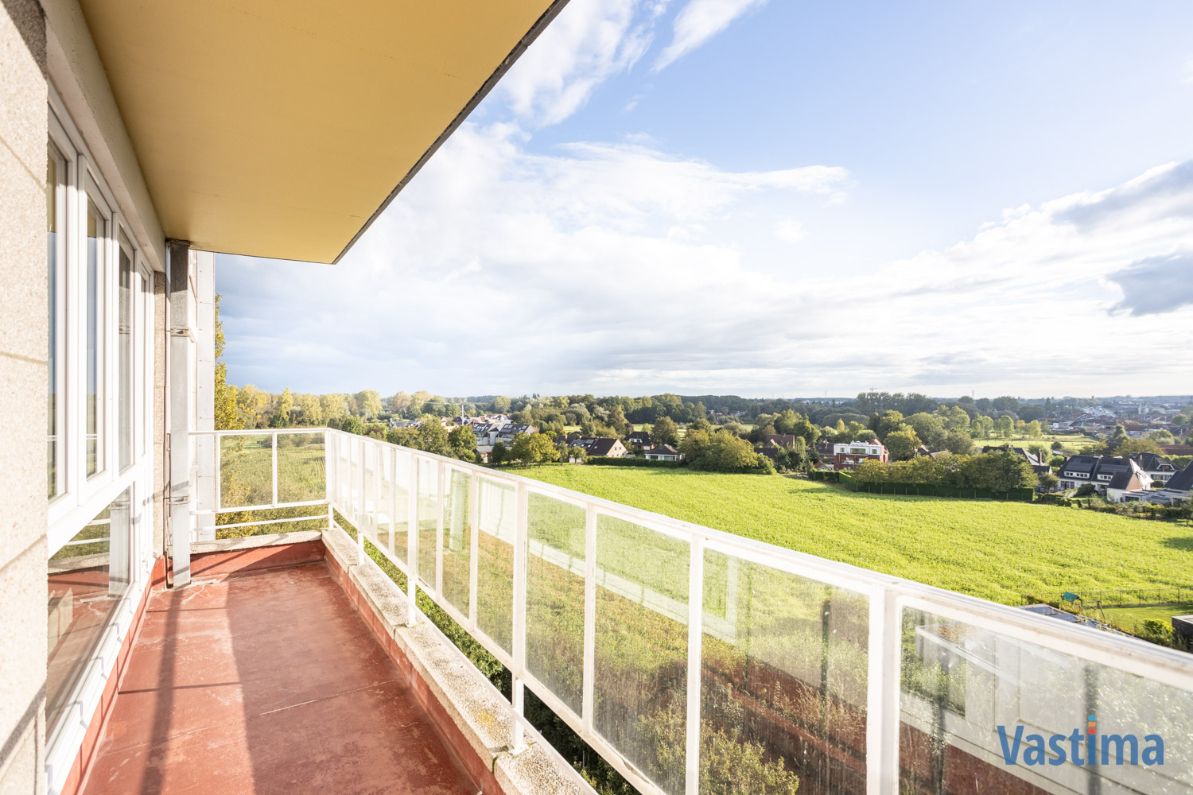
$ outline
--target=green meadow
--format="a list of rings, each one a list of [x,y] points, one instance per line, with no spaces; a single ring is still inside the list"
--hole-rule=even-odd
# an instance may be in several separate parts
[[[519,474],[585,493],[802,552],[1012,605],[1033,601],[1057,601],[1063,591],[1132,594],[1189,586],[1193,579],[1193,526],[1135,519],[1065,507],[1020,503],[853,493],[833,485],[777,476],[720,474],[670,469],[562,465],[520,469]]]

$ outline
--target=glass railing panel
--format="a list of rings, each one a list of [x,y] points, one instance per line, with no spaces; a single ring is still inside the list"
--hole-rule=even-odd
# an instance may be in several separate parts
[[[981,627],[917,610],[905,610],[903,623],[900,728],[900,790],[909,793],[1034,792],[1084,793],[1099,792],[1193,793],[1193,692]]]
[[[616,517],[600,515],[597,524],[597,588],[594,687],[594,726],[599,733],[666,792],[683,792],[685,783],[685,764],[689,543]]]
[[[444,598],[466,617],[469,612],[470,576],[471,568],[471,476],[467,473],[453,468],[449,470],[445,483],[443,530],[442,588]]]
[[[278,434],[277,440],[278,476],[278,501],[282,503],[315,501],[324,500],[326,496],[326,474],[324,440],[323,434],[301,433]]]
[[[514,545],[516,538],[517,516],[517,494],[514,486],[482,478],[479,484],[478,531],[477,626],[506,653],[512,653],[513,582]]]
[[[527,669],[578,715],[582,713],[585,582],[585,510],[575,505],[532,492],[528,496],[528,535],[526,624],[527,628],[526,659]]]
[[[439,519],[439,463],[430,459],[418,459],[418,577],[433,591],[436,587],[436,573]]]
[[[252,434],[248,435],[228,435],[220,438],[220,500],[222,508],[231,508],[273,504],[273,454],[271,434]]]
[[[865,791],[868,615],[868,598],[829,585],[708,549],[704,560],[702,644],[700,791],[709,792],[789,793],[796,790],[855,794]]]
[[[394,494],[395,477],[394,468],[394,449],[379,442],[375,445],[378,449],[378,494],[375,512],[377,545],[388,552],[393,552]]]
[[[393,510],[393,523],[394,531],[392,541],[392,548],[395,558],[408,563],[409,551],[409,490],[412,480],[414,463],[411,454],[405,450],[397,449],[394,461],[394,478],[390,484],[395,502]]]

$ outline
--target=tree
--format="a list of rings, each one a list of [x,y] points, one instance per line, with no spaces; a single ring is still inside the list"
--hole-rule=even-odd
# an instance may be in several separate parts
[[[270,399],[270,395],[252,385],[246,385],[238,390],[236,397],[237,401],[238,427],[245,429],[250,429],[265,426],[265,415],[268,410]]]
[[[973,418],[971,425],[974,438],[989,438],[993,432],[995,426],[994,421],[991,417],[984,415],[978,415]]]
[[[1043,430],[1041,422],[1038,420],[1032,420],[1025,425],[1025,436],[1032,439],[1039,439],[1043,434]]]
[[[377,417],[381,412],[383,408],[380,396],[375,390],[364,390],[354,395],[354,401],[356,412],[359,416],[369,419]]]
[[[560,457],[560,451],[548,435],[540,433],[516,435],[510,450],[510,457],[524,464],[538,464],[559,461]]]
[[[939,415],[920,412],[907,417],[907,422],[914,430],[919,439],[932,450],[940,450],[945,448],[948,433],[943,420]]]
[[[447,439],[451,457],[470,462],[477,461],[476,436],[471,427],[467,425],[461,425],[454,428],[448,435]]]
[[[489,462],[494,465],[500,465],[506,463],[509,459],[509,451],[503,442],[498,441],[494,445],[490,453]]]
[[[294,406],[294,397],[290,389],[287,386],[280,395],[274,414],[278,417],[281,424],[279,427],[288,427],[291,423]]]
[[[390,400],[390,409],[392,413],[402,416],[406,416],[406,413],[410,408],[412,400],[411,395],[403,391],[399,391],[392,396]]]
[[[906,460],[914,457],[921,441],[912,428],[906,426],[888,433],[883,442],[886,446],[892,460]]]
[[[507,396],[496,396],[492,403],[492,408],[494,412],[503,414],[509,412],[513,403]]]
[[[215,301],[215,351],[214,398],[215,430],[241,429],[245,427],[240,422],[240,417],[237,408],[237,386],[227,384],[227,368],[223,358],[225,346],[225,337],[222,322],[220,318],[220,303],[221,297],[217,295]]]
[[[654,444],[666,444],[674,446],[679,443],[679,429],[677,424],[669,417],[664,416],[658,419],[654,424],[651,430],[651,439]]]
[[[1018,488],[1034,488],[1038,481],[1036,474],[1024,458],[1007,451],[996,451],[970,458],[964,471],[968,486],[999,492],[1004,492]]]
[[[322,425],[325,420],[323,413],[321,400],[318,396],[307,394],[301,394],[295,397],[295,408],[302,423],[309,425]]]
[[[689,430],[680,446],[689,467],[696,469],[725,472],[766,471],[772,469],[769,460],[755,452],[750,443],[726,431],[719,429],[710,433],[703,430]]]
[[[999,416],[995,422],[995,427],[999,436],[1005,439],[1013,437],[1015,427],[1015,423],[1013,418],[1008,415]]]
[[[888,434],[897,430],[904,424],[904,417],[901,412],[894,410],[888,410],[880,414],[876,414],[871,417],[870,422],[870,426],[877,434],[879,438],[885,439]]]
[[[324,394],[319,397],[322,414],[324,421],[330,424],[334,421],[339,421],[348,414],[347,404],[347,400],[345,396],[341,394]]]
[[[441,455],[452,455],[448,440],[448,434],[439,418],[426,414],[419,422],[417,430],[417,441],[416,445],[420,450]]]
[[[972,437],[966,429],[959,427],[949,431],[946,435],[944,445],[944,449],[951,453],[959,455],[967,455],[972,453],[974,445]]]

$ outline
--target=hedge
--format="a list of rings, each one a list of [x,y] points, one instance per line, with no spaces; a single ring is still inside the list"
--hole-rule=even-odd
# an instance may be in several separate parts
[[[593,464],[617,466],[672,468],[683,466],[683,462],[675,461],[659,461],[638,457],[622,457],[593,456],[586,459],[587,464]]]

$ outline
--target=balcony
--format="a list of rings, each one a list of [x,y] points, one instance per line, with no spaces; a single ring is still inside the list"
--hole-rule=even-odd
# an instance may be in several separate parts
[[[1193,656],[688,524],[513,475],[331,429],[194,433],[195,550],[231,543],[220,538],[317,527],[329,549],[338,549],[402,608],[391,629],[394,639],[436,631],[412,602],[425,597],[512,675],[510,756],[543,744],[525,718],[526,688],[633,785],[644,792],[755,791],[852,792],[1193,792]],[[1089,715],[1096,715],[1096,743],[1110,739],[1110,763],[1076,764],[1072,752],[1036,765],[1019,748],[1017,761],[1005,761],[998,726],[1011,741],[1018,726],[1028,735],[1085,735]],[[1148,734],[1164,741],[1164,764],[1116,764],[1113,749],[1129,735],[1143,748]]]

